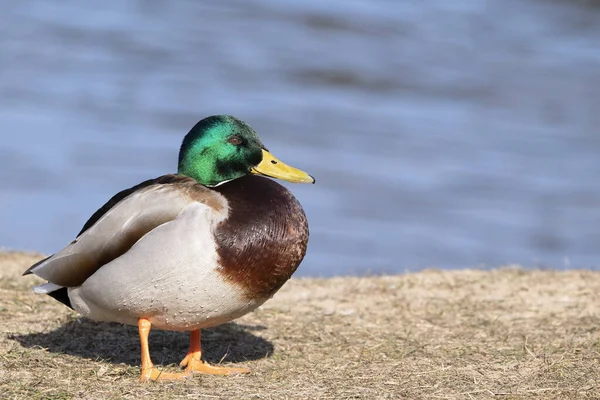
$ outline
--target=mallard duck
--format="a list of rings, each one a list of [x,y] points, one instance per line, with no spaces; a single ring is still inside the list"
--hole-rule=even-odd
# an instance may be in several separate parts
[[[309,233],[306,216],[300,204],[287,189],[268,177],[299,183],[315,183],[313,177],[278,160],[264,146],[256,133],[248,124],[232,116],[218,115],[200,120],[185,137],[180,148],[177,173],[148,180],[118,193],[91,216],[75,239],[57,253],[31,266],[24,274],[34,274],[48,282],[33,288],[34,292],[48,294],[91,320],[116,322],[138,326],[141,346],[141,381],[182,379],[196,372],[225,375],[251,372],[247,369],[208,365],[201,359],[200,329],[224,324],[254,310],[275,294],[291,276],[305,257]],[[163,373],[152,364],[148,344],[150,328],[191,332],[189,351],[181,363],[186,371],[179,373]]]

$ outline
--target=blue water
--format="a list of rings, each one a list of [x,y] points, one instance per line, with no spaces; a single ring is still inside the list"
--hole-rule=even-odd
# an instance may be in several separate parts
[[[202,2],[126,1],[90,5],[83,2],[11,1],[5,3],[0,18],[0,245],[12,249],[54,252],[70,241],[92,213],[116,192],[148,178],[175,171],[179,141],[196,121],[210,114],[230,113],[250,122],[277,157],[316,176],[317,186],[289,185],[306,209],[311,228],[309,251],[299,275],[389,273],[426,268],[492,267],[509,263],[559,268],[600,267],[600,8],[588,1],[534,0],[320,1],[288,2],[283,0]]]

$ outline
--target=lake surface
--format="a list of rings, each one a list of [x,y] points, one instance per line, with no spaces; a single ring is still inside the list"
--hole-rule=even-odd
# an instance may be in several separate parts
[[[86,4],[82,2],[7,1],[0,15],[0,247],[53,253],[71,240],[90,215],[116,192],[149,178],[175,171],[181,137],[202,117],[220,113],[234,114],[252,124],[275,156],[316,176],[318,185],[289,185],[304,206],[311,225],[311,243],[299,275],[328,275],[400,272],[425,268],[493,267],[510,263],[557,268],[600,268],[600,8],[589,1],[534,0],[322,1],[287,2],[282,0],[201,2],[155,0]]]

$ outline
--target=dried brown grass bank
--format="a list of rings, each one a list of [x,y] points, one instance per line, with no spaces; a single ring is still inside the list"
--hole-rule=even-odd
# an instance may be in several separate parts
[[[296,399],[557,399],[579,398],[600,399],[600,273],[585,271],[526,271],[514,268],[491,270],[430,271],[383,277],[316,279],[292,279],[274,298],[257,311],[233,323],[207,331],[203,337],[206,355],[211,362],[235,363],[253,369],[250,376],[223,377],[199,376],[182,383],[138,384],[139,348],[136,329],[115,324],[100,324],[84,320],[48,296],[36,296],[28,290],[37,278],[19,276],[23,269],[40,257],[14,253],[0,254],[0,399],[130,399],[151,398]],[[150,344],[154,361],[173,371],[187,349],[187,336],[180,333],[153,331]]]

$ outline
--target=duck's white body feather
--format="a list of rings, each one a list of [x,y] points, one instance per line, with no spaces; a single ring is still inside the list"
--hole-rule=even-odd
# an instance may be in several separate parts
[[[68,287],[68,295],[72,307],[84,316],[94,320],[118,322],[135,325],[139,318],[145,318],[158,328],[172,330],[193,330],[218,325],[242,316],[261,305],[266,299],[249,299],[239,286],[228,281],[221,272],[213,233],[216,225],[228,217],[227,202],[220,194],[197,188],[193,194],[160,185],[153,185],[132,193],[110,209],[97,222],[61,251],[31,268],[31,272],[50,281],[35,290],[47,293],[62,287]],[[129,241],[134,244],[123,252],[122,246]]]

